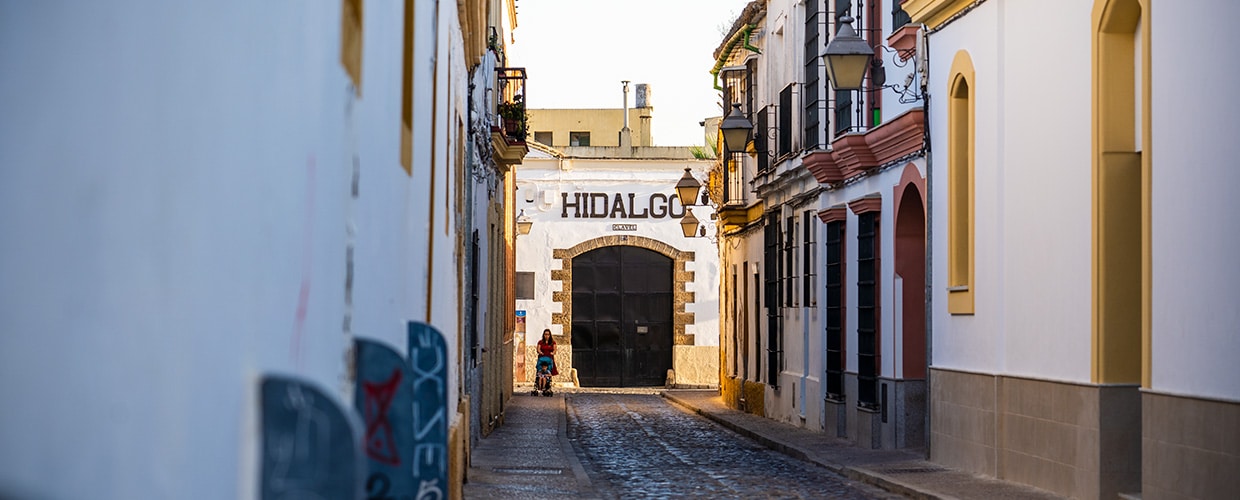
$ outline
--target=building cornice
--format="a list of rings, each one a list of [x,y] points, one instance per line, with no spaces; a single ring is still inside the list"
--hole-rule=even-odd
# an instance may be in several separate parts
[[[821,185],[832,184],[861,175],[877,167],[889,164],[922,150],[924,145],[924,109],[914,108],[864,133],[847,134],[833,141],[831,151],[813,151],[802,158],[802,163]]]
[[[494,159],[498,168],[504,171],[512,166],[521,164],[525,156],[529,151],[529,147],[525,141],[509,141],[498,127],[493,127],[491,135],[494,152]]]
[[[981,3],[977,0],[906,0],[901,6],[909,15],[913,23],[924,24],[931,30],[937,28],[945,22],[976,3]]]
[[[872,212],[877,212],[881,211],[882,203],[881,195],[877,193],[872,193],[861,198],[849,202],[848,207],[854,214],[859,215]]]
[[[824,223],[828,223],[836,221],[842,221],[846,220],[847,214],[847,207],[841,204],[829,208],[818,211],[817,214],[820,219]]]

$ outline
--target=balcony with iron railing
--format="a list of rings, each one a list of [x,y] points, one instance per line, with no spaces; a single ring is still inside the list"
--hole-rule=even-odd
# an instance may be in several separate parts
[[[496,95],[497,99],[492,130],[492,143],[495,149],[496,161],[504,165],[520,164],[528,149],[526,138],[528,131],[528,115],[526,111],[526,87],[527,77],[525,68],[500,67],[496,69],[497,77]]]

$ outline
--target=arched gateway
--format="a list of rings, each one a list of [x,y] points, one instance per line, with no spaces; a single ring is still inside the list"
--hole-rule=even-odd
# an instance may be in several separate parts
[[[580,384],[585,387],[657,386],[665,383],[668,369],[673,368],[673,345],[692,344],[692,338],[684,334],[684,326],[693,322],[692,315],[684,312],[685,300],[691,298],[684,290],[684,283],[693,279],[692,273],[684,272],[684,262],[693,260],[693,253],[678,251],[662,242],[640,237],[621,237],[612,236],[593,240],[557,253],[568,273],[557,276],[563,284],[563,291],[559,295],[564,311],[559,318],[570,334],[567,340],[572,352],[571,366],[576,369]]]

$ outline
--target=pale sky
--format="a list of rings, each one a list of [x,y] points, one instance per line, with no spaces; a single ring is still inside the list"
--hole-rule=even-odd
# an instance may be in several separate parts
[[[656,146],[701,146],[704,141],[700,120],[721,114],[710,71],[715,62],[711,55],[749,0],[630,0],[622,2],[598,0],[516,0],[518,28],[511,35],[508,65],[527,68],[527,106],[531,108],[621,108],[623,104],[622,80],[630,80],[629,107],[635,106],[634,86],[639,83],[650,84],[653,107],[652,135]]]

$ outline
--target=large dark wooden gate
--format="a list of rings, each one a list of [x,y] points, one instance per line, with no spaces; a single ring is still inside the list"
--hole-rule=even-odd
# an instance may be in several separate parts
[[[582,386],[591,387],[659,386],[665,383],[667,369],[672,368],[673,326],[673,260],[650,250],[629,246],[613,246],[596,249],[574,257],[572,261],[572,362]]]

